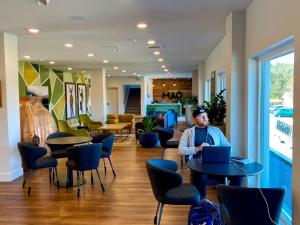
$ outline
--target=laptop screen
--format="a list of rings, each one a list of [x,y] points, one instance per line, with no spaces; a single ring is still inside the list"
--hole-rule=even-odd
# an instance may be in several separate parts
[[[205,146],[204,148],[203,146],[202,157],[202,162],[206,162],[217,163],[217,162],[228,163],[230,160],[231,147],[229,146]]]

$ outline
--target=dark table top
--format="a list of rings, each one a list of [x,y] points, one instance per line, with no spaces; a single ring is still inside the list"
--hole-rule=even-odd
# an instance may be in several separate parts
[[[260,164],[256,162],[251,163],[247,164],[242,164],[230,161],[229,163],[203,163],[198,159],[191,159],[187,164],[188,168],[189,168],[194,171],[202,173],[208,175],[222,176],[226,177],[231,176],[236,176],[243,177],[250,176],[258,174],[263,171],[263,165]]]
[[[63,137],[50,139],[45,141],[46,144],[59,145],[63,145],[68,144],[72,145],[86,143],[90,142],[92,139],[91,137],[81,136],[73,136],[69,137]]]

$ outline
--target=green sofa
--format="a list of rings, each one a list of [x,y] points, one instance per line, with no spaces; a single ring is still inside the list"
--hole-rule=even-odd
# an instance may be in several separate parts
[[[90,136],[88,131],[85,129],[75,129],[70,127],[66,121],[62,120],[58,120],[57,123],[58,123],[58,127],[60,132],[64,132],[72,134],[76,136]]]
[[[79,121],[81,126],[87,126],[89,131],[91,132],[92,131],[98,131],[98,128],[102,126],[103,126],[102,122],[98,121],[95,121],[91,120],[89,116],[85,114],[81,114],[83,115],[79,115]]]

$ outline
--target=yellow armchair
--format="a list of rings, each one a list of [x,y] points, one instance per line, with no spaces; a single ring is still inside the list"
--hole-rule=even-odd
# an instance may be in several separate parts
[[[108,114],[107,117],[106,123],[109,124],[115,124],[119,122],[118,115],[116,114]]]
[[[125,123],[123,122],[130,123],[131,123],[130,129],[131,128],[134,126],[134,121],[135,115],[133,114],[120,114],[119,116],[118,114],[119,123]]]
[[[98,128],[104,125],[99,121],[95,121],[91,120],[89,116],[85,114],[81,114],[83,115],[79,115],[79,119],[81,126],[87,126],[89,131],[98,131]]]
[[[90,136],[87,130],[83,129],[75,129],[70,127],[67,122],[62,120],[58,120],[57,123],[58,121],[58,127],[60,132],[65,132],[70,133],[76,136]]]

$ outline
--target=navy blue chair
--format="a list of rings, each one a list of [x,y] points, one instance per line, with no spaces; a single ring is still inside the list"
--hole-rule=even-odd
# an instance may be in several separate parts
[[[45,168],[54,168],[57,181],[57,185],[59,188],[59,182],[57,178],[57,160],[54,158],[50,156],[45,156],[47,152],[46,148],[36,146],[31,143],[25,142],[19,142],[18,145],[19,152],[21,156],[22,162],[22,167],[24,171],[23,189],[24,187],[25,189],[26,179],[26,171],[30,170],[30,178],[28,190],[28,195],[30,195],[31,190],[31,186],[33,171],[38,169]]]
[[[242,187],[221,185],[217,185],[217,193],[221,206],[221,212],[222,216],[225,221],[226,225],[275,225],[271,220],[272,219],[275,223],[279,224],[279,220],[283,202],[285,191],[285,189],[281,188],[261,188],[261,192],[258,188]],[[264,196],[267,202],[264,201]]]
[[[163,208],[164,204],[179,205],[192,205],[197,204],[200,200],[200,196],[197,189],[194,185],[190,184],[183,184],[183,179],[181,175],[176,172],[178,168],[177,164],[175,161],[156,159],[151,159],[146,161],[146,166],[152,189],[155,197],[158,202],[156,213],[154,219],[154,224],[160,224]],[[159,218],[157,222],[157,215],[160,208]]]
[[[107,158],[108,159],[114,176],[116,176],[110,157],[110,156],[112,152],[113,143],[115,138],[115,135],[111,133],[102,133],[104,134],[99,134],[92,137],[92,143],[102,143],[102,152],[100,158],[102,158],[103,159],[105,172],[106,174],[106,169],[105,158]],[[91,178],[92,180],[92,175]]]
[[[78,183],[77,197],[81,196],[80,195],[80,177],[81,175],[83,180],[83,172],[85,171],[89,171],[96,170],[103,193],[105,190],[101,180],[98,170],[99,164],[102,148],[102,144],[100,143],[99,143],[97,144],[92,144],[80,145],[72,147],[67,149],[68,155],[68,160],[66,164],[69,170],[76,170],[77,172],[77,185]]]
[[[158,127],[158,137],[162,148],[162,152],[161,159],[164,159],[164,155],[166,147],[167,148],[173,148],[177,149],[179,144],[179,141],[170,141],[170,139],[172,139],[174,135],[174,131],[173,129],[165,128],[160,127],[159,129]],[[181,156],[181,167],[183,167],[183,156]]]
[[[52,157],[57,159],[60,158],[67,158],[68,156],[66,149],[69,147],[72,147],[73,145],[64,144],[60,145],[47,144],[49,147],[51,151],[51,155]],[[47,138],[47,140],[57,138],[65,137],[69,137],[74,136],[73,134],[64,132],[57,132],[50,134]]]
[[[61,145],[47,144],[49,147],[51,151],[51,157],[55,158],[56,159],[63,158],[67,158],[68,156],[66,149],[69,147],[71,147],[74,145],[63,144]],[[48,134],[47,140],[56,138],[65,137],[69,137],[74,136],[73,134],[64,132],[56,132],[49,135]],[[49,167],[49,179],[51,182],[51,172],[53,172],[52,175],[53,178],[54,176],[54,172],[51,167],[50,169]]]

